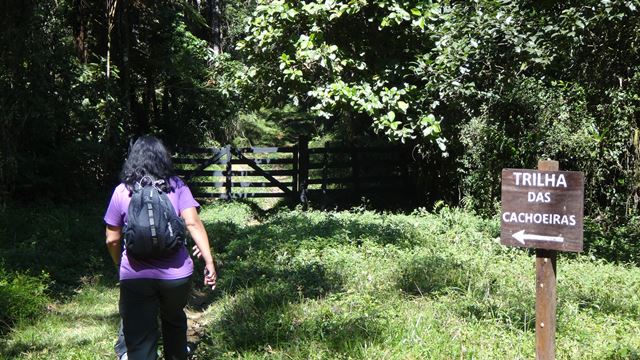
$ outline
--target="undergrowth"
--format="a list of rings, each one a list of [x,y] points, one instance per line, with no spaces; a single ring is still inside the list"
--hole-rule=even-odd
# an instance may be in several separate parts
[[[506,247],[499,244],[499,222],[495,219],[484,219],[462,210],[443,207],[434,213],[421,210],[408,214],[380,213],[359,208],[348,211],[306,211],[286,209],[265,213],[249,203],[209,203],[201,213],[219,265],[219,287],[209,295],[204,316],[207,325],[196,351],[196,359],[452,359],[522,359],[535,357],[535,267],[531,251]],[[58,284],[41,293],[49,302],[41,316],[14,323],[13,330],[0,338],[0,358],[51,359],[81,359],[110,358],[117,327],[117,289],[103,242],[100,220],[90,234],[77,233],[69,223],[49,236],[44,230],[48,224],[33,220],[24,238],[46,242],[37,246],[21,245],[33,258],[33,266],[10,260],[5,267],[16,273],[37,277],[45,271],[47,281]],[[558,264],[557,358],[562,359],[632,359],[640,356],[640,270],[635,266],[609,263],[589,255],[560,254]],[[81,222],[90,230],[94,228],[86,223],[101,212],[65,210],[45,214],[56,221]],[[70,250],[59,251],[59,259],[42,259],[36,248],[48,255],[54,248],[53,241],[86,250],[75,254],[75,265],[70,265]],[[1,254],[14,254],[9,245],[0,245]],[[201,271],[202,262],[197,262],[196,275]],[[76,236],[74,241],[58,238]]]
[[[499,223],[494,219],[484,219],[457,209],[444,208],[435,213],[417,211],[409,215],[381,213],[359,209],[337,212],[282,210],[258,224],[235,226],[234,237],[222,241],[220,293],[211,313],[212,322],[199,351],[203,358],[265,358],[324,359],[347,358],[375,359],[448,358],[514,359],[535,357],[535,259],[528,250],[508,248],[499,244]],[[605,359],[631,358],[640,352],[640,339],[633,335],[640,331],[640,272],[636,267],[612,264],[584,255],[566,254],[559,257],[557,352],[559,358]]]

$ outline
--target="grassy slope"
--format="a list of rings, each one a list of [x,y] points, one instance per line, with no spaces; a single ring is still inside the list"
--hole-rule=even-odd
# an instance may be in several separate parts
[[[197,358],[291,359],[378,358],[416,359],[429,358],[526,359],[534,357],[534,258],[526,251],[502,247],[497,242],[498,224],[455,210],[446,209],[436,214],[391,215],[360,211],[345,212],[283,211],[256,222],[249,205],[236,203],[208,207],[202,214],[222,265],[220,283],[204,316],[208,326],[197,352]],[[561,256],[558,262],[559,292],[557,349],[558,359],[626,359],[640,354],[640,272],[638,268],[603,263],[584,256]],[[117,292],[114,282],[91,276],[78,284],[76,293],[60,298],[45,316],[34,323],[19,325],[0,345],[0,358],[77,359],[110,358],[117,322]]]
[[[276,358],[498,358],[513,359],[534,357],[534,259],[527,251],[502,247],[497,243],[498,223],[485,221],[459,211],[446,209],[438,214],[384,215],[367,212],[281,212],[260,225],[236,227],[230,241],[223,242],[225,266],[221,288],[224,294],[216,304],[215,318],[201,350],[209,357]],[[585,257],[568,256],[559,259],[558,358],[627,358],[640,352],[640,271],[636,268],[604,264]]]

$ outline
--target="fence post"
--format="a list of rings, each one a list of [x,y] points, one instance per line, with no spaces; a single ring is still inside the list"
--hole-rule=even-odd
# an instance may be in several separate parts
[[[228,144],[225,148],[226,155],[227,159],[226,168],[226,172],[225,177],[226,175],[225,188],[226,198],[227,200],[231,200],[232,188],[232,159],[231,146]]]
[[[403,179],[402,181],[404,189],[403,194],[405,196],[411,195],[411,199],[415,199],[415,190],[411,183],[410,175],[410,162],[409,160],[412,155],[409,147],[402,147],[398,155],[402,158],[397,162],[401,165],[401,170]]]
[[[299,193],[298,186],[298,180],[299,176],[298,172],[299,168],[298,169],[299,161],[299,143],[296,143],[293,148],[292,157],[292,191],[294,194],[298,194]],[[295,201],[295,195],[293,196],[293,197]]]
[[[322,200],[323,210],[325,209],[328,203],[327,194],[327,190],[328,168],[328,156],[327,145],[325,141],[323,152],[322,182],[321,186],[322,194]]]
[[[308,197],[307,190],[308,186],[309,170],[309,159],[308,138],[304,135],[299,136],[298,147],[299,151],[298,156],[299,158],[298,163],[298,186],[299,198],[305,209],[308,204]]]
[[[360,167],[358,154],[358,150],[355,146],[351,148],[351,156],[352,174],[354,191],[354,195],[356,198],[356,200],[359,200],[361,194],[360,189],[360,181],[359,177],[360,171]]]

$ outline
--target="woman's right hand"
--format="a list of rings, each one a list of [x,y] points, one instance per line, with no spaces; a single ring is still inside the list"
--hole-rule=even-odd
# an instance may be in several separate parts
[[[193,249],[193,255],[198,258],[202,258],[205,262],[204,279],[204,286],[211,286],[212,290],[215,289],[217,279],[217,275],[212,254],[211,253],[209,242],[205,227],[200,218],[195,207],[189,207],[181,211],[181,215],[185,222],[188,231],[195,243],[195,247]]]

